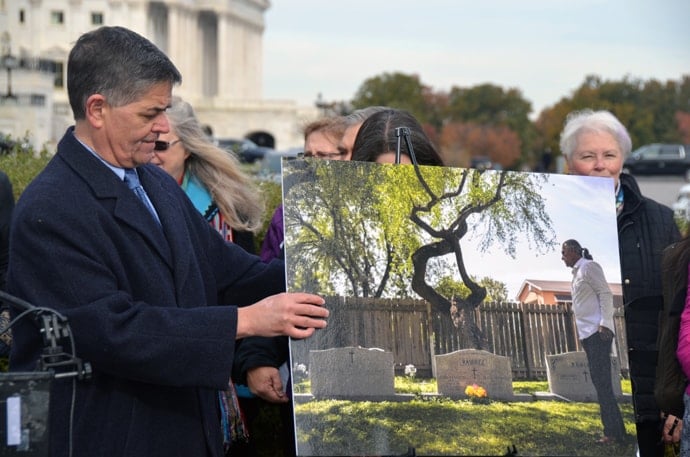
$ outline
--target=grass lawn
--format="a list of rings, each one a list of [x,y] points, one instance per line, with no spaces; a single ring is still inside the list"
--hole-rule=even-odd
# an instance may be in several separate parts
[[[405,402],[380,402],[329,400],[312,401],[295,405],[300,455],[341,455],[404,454],[409,447],[414,447],[417,455],[472,455],[501,456],[515,444],[519,455],[538,456],[606,456],[634,455],[634,435],[633,412],[631,403],[622,404],[621,408],[631,440],[627,445],[601,447],[593,443],[602,433],[598,404],[592,403],[572,403],[552,401],[512,402],[490,401],[486,403],[430,397],[420,394],[436,392],[435,380],[417,380],[401,377],[396,379],[396,392],[418,394],[413,400]],[[548,390],[547,382],[515,382],[514,393],[526,393]]]

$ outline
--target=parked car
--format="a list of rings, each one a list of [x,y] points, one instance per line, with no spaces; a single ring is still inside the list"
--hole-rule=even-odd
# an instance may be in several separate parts
[[[273,150],[267,153],[262,160],[258,175],[259,179],[273,181],[279,183],[281,182],[281,173],[282,171],[281,166],[282,158],[286,157],[289,158],[296,158],[303,150],[303,148],[292,148],[284,151],[277,151]]]
[[[684,176],[686,180],[690,181],[690,145],[676,144],[666,144],[657,143],[645,145],[632,152],[628,158],[624,161],[623,171],[635,175],[671,174]]]
[[[671,205],[676,217],[682,219],[690,221],[690,184],[684,184],[680,189],[676,201]]]
[[[255,143],[248,139],[220,138],[216,140],[220,147],[236,154],[241,162],[253,163],[264,158],[267,152],[273,149],[256,145]]]
[[[471,157],[470,164],[470,168],[474,168],[480,170],[502,170],[500,164],[492,162],[490,158],[485,156],[475,156]]]

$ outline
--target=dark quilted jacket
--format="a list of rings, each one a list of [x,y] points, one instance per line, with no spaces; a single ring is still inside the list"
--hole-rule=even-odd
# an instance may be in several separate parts
[[[671,209],[641,195],[640,189],[632,176],[621,174],[620,179],[624,194],[624,207],[618,219],[619,244],[629,361],[636,422],[659,421],[659,409],[654,397],[654,383],[658,353],[657,346],[657,337],[659,325],[659,312],[662,308],[661,258],[664,248],[681,238],[673,217],[673,213]]]

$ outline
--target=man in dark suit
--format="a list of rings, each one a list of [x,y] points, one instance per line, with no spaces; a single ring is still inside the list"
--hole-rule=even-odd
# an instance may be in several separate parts
[[[12,212],[15,204],[12,185],[8,177],[4,172],[0,170],[0,290],[4,290],[9,248],[9,226]]]
[[[32,304],[53,309],[67,317],[75,343],[75,354],[92,365],[93,375],[86,381],[67,376],[54,379],[51,392],[51,456],[221,456],[223,452],[217,391],[226,387],[230,378],[236,339],[252,336],[305,338],[326,325],[327,311],[321,296],[279,293],[284,290],[284,270],[282,262],[266,264],[235,245],[226,243],[203,218],[174,180],[162,170],[148,164],[159,136],[170,128],[164,111],[170,105],[173,86],[182,81],[178,70],[162,52],[142,36],[121,27],[104,27],[80,36],[68,59],[68,95],[76,122],[59,142],[57,154],[24,192],[15,209],[11,229],[7,291]],[[10,366],[13,371],[35,370],[42,350],[41,335],[26,317],[15,326]],[[130,180],[133,169],[147,195],[136,195],[123,180]]]

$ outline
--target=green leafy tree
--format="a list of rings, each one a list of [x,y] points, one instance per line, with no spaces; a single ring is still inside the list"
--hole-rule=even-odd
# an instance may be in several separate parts
[[[25,145],[29,144],[28,137],[18,139],[14,139],[9,136],[5,136],[4,140],[15,144],[7,154],[0,154],[0,170],[4,171],[8,176],[12,184],[15,200],[17,200],[26,187],[45,166],[51,157],[45,148],[38,152],[31,147]]]
[[[296,173],[305,173],[315,179],[307,187],[296,183],[285,196],[284,216],[287,238],[286,255],[290,258],[295,275],[288,280],[298,288],[326,293],[336,292],[364,297],[379,297],[383,295],[393,275],[400,271],[401,251],[394,249],[393,233],[387,233],[382,227],[377,185],[382,179],[380,167],[351,167],[335,161],[307,160],[289,164],[288,178]],[[336,282],[338,277],[344,277],[345,281]],[[306,165],[307,170],[296,170]]]
[[[685,75],[678,81],[671,80],[664,82],[652,79],[646,81],[636,78],[626,77],[619,81],[613,80],[604,80],[596,75],[588,75],[583,82],[570,96],[562,98],[553,106],[542,111],[535,123],[538,139],[535,145],[539,148],[549,148],[553,151],[559,151],[559,137],[568,113],[585,108],[610,110],[625,125],[630,134],[634,148],[650,143],[661,142],[684,142],[684,114],[690,114],[690,75]]]
[[[438,101],[431,88],[422,84],[418,76],[396,72],[394,73],[385,73],[365,80],[357,91],[351,103],[354,109],[377,105],[406,110],[418,119],[420,123],[438,124],[441,115],[438,111],[436,101]]]
[[[535,250],[544,250],[556,244],[550,218],[545,210],[544,202],[539,192],[542,183],[548,181],[548,175],[527,174],[510,172],[490,173],[469,169],[454,175],[448,171],[430,176],[421,172],[418,166],[414,169],[427,197],[425,203],[413,205],[411,220],[434,240],[421,246],[412,255],[413,268],[412,289],[429,302],[438,313],[451,314],[451,308],[455,307],[459,313],[469,314],[487,298],[487,289],[473,279],[465,265],[461,240],[471,233],[479,235],[479,248],[485,249],[494,244],[500,244],[507,254],[514,258],[519,236],[523,236]],[[460,279],[470,292],[468,296],[455,298],[444,295],[427,280],[427,268],[431,259],[447,255],[454,256]],[[470,334],[474,347],[482,347],[482,333],[471,320],[464,332]]]
[[[517,244],[524,239],[536,250],[552,247],[556,242],[540,191],[541,185],[548,180],[548,175],[501,172],[483,172],[439,167],[383,166],[363,163],[356,166],[342,162],[313,160],[305,162],[313,179],[308,185],[294,185],[285,198],[286,254],[290,262],[288,278],[290,286],[318,292],[370,297],[418,295],[430,302],[436,312],[451,316],[451,307],[455,305],[461,314],[469,315],[484,299],[506,300],[506,286],[487,278],[477,281],[465,267],[461,240],[470,236],[480,250],[499,244],[507,254],[514,257]],[[482,339],[475,323],[471,322],[461,331],[469,335],[474,346],[479,348]],[[438,284],[427,283],[429,277],[438,277],[439,272],[452,278]],[[451,267],[440,268],[430,275],[434,262],[444,262]],[[288,176],[297,173],[298,162],[288,166]]]
[[[532,123],[529,118],[532,108],[531,103],[524,98],[520,90],[512,88],[507,90],[492,84],[483,84],[468,88],[452,87],[448,96],[447,107],[447,119],[454,122],[471,123],[494,129],[501,127],[506,127],[516,133],[520,140],[520,148],[523,154],[528,154],[531,150],[536,134]],[[500,162],[506,166],[511,166],[519,162],[520,154],[514,155],[509,150],[506,154],[492,153],[501,156]],[[471,155],[490,155],[480,150],[472,150]]]

